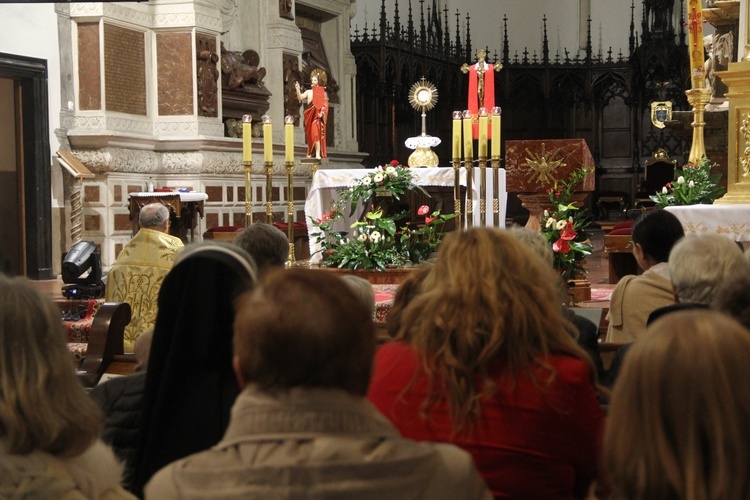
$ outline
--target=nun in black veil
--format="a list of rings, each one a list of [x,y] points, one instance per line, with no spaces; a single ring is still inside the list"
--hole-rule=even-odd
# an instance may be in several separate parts
[[[240,390],[232,368],[232,343],[235,297],[252,286],[257,280],[257,272],[252,257],[240,248],[230,244],[210,243],[188,247],[178,257],[175,265],[163,281],[158,299],[159,312],[156,320],[143,397],[141,423],[134,463],[134,493],[142,497],[145,485],[154,473],[164,466],[187,455],[210,448],[222,438],[230,418],[231,407]]]

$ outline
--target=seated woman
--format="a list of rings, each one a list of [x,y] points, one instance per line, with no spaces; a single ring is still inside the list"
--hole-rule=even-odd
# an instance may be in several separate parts
[[[67,347],[59,310],[24,280],[4,278],[0,274],[0,498],[134,498],[120,487],[122,469],[111,450],[98,440],[102,425],[102,414],[76,378],[73,358]]]
[[[646,322],[650,313],[657,308],[676,303],[667,263],[672,246],[685,235],[680,221],[671,213],[662,209],[655,209],[644,213],[634,224],[632,230],[633,255],[644,272],[641,276],[632,275],[624,276],[617,284],[611,296],[608,317],[609,322],[606,341],[612,343],[628,343],[637,339],[646,331]]]
[[[648,334],[632,345],[613,393],[605,439],[604,462],[615,498],[633,499],[656,498],[729,499],[750,498],[750,481],[747,473],[750,456],[750,387],[746,382],[750,376],[750,332],[734,320],[718,312],[703,310],[674,312],[657,320],[648,327]]]
[[[454,443],[469,452],[495,497],[562,498],[584,495],[596,475],[604,415],[596,400],[596,373],[588,356],[574,340],[575,327],[563,317],[554,269],[507,232],[488,228],[476,228],[448,234],[442,245],[436,262],[419,291],[403,312],[398,340],[382,346],[377,353],[373,379],[368,397],[383,414],[392,421],[405,438]]]

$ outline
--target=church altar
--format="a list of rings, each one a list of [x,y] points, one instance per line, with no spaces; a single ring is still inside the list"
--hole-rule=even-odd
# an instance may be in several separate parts
[[[686,234],[719,234],[735,241],[750,241],[750,204],[705,205],[701,204],[681,206],[670,206],[665,208],[679,219]]]
[[[352,186],[356,180],[372,173],[376,169],[321,169],[316,171],[305,204],[306,223],[308,227],[311,263],[320,262],[320,245],[315,241],[317,229],[311,222],[311,218],[317,220],[329,211],[332,203],[338,199],[337,189]],[[425,187],[430,186],[453,187],[455,176],[453,168],[420,168],[412,170],[415,185]],[[478,227],[481,221],[480,204],[480,192],[481,170],[475,167],[472,171],[472,192],[466,195],[473,205],[473,224]],[[504,227],[507,201],[507,195],[505,187],[505,169],[498,169],[499,215],[500,227]],[[486,168],[486,201],[485,212],[488,223],[494,220],[492,201],[494,195],[493,191],[492,168]],[[337,222],[336,231],[348,231],[353,221],[358,220],[362,213],[362,207],[358,207],[353,215]],[[466,173],[463,168],[460,173],[460,185],[466,187]]]

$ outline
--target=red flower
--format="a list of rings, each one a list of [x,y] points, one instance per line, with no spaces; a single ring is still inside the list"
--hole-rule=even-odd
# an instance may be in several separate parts
[[[561,238],[553,244],[553,251],[557,253],[561,253],[566,254],[570,252],[570,247],[569,242]]]
[[[429,206],[425,205],[423,205],[419,207],[417,212],[419,216],[423,216],[428,214],[430,209],[429,210]]]
[[[566,241],[572,241],[576,237],[578,233],[574,230],[572,226],[572,222],[568,222],[568,225],[561,231],[560,235],[560,239]],[[562,253],[567,253],[566,251]]]
[[[435,217],[431,217],[427,216],[429,217],[425,217],[425,223],[428,225],[433,221],[435,220]]]
[[[395,167],[399,165],[400,164],[398,160],[392,160],[390,163],[391,166]]]

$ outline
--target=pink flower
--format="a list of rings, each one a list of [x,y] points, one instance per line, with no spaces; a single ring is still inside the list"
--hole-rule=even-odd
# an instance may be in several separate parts
[[[428,225],[435,220],[435,217],[431,217],[427,216],[426,218],[425,216],[425,223]]]
[[[419,216],[423,216],[428,214],[430,209],[429,206],[425,205],[421,205],[423,206],[420,206],[417,212]]]

